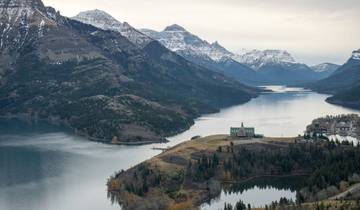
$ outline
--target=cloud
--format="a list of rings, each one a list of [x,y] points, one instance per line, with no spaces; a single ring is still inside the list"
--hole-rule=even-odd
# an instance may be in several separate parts
[[[79,12],[85,10],[98,8],[106,11],[121,21],[126,21],[138,28],[148,28],[160,30],[171,24],[176,23],[182,25],[190,31],[211,42],[217,40],[226,47],[237,52],[243,48],[274,49],[285,49],[292,53],[299,61],[309,63],[330,62],[343,63],[349,56],[351,51],[360,47],[360,40],[358,36],[360,32],[360,1],[356,0],[273,0],[185,0],[179,1],[169,0],[45,0],[45,3],[59,9],[64,15],[73,16]]]

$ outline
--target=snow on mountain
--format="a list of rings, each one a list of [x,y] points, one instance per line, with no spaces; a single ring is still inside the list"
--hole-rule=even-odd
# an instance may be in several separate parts
[[[174,24],[165,28],[163,31],[159,32],[153,30],[145,29],[141,29],[141,32],[160,42],[167,48],[171,50],[180,54],[184,54],[204,57],[208,57],[215,61],[222,61],[220,60],[231,58],[234,54],[230,52],[223,47],[217,42],[211,44],[204,40],[203,40],[196,36],[192,34],[182,27],[176,24]]]
[[[123,23],[117,20],[107,13],[103,11],[99,10],[95,9],[97,10],[93,10],[81,12],[76,16],[71,19],[73,19],[96,27],[105,30],[110,30],[119,32],[122,35],[128,39],[133,43],[139,46],[143,47],[145,46],[153,40],[151,38],[132,27],[131,25],[126,22]]]
[[[286,51],[278,50],[263,50],[265,51],[257,50],[253,50],[243,54],[239,54],[234,56],[233,58],[239,62],[242,63],[246,64],[252,68],[256,70],[260,69],[263,66],[267,64],[294,64],[296,63],[295,59],[291,56],[291,54]]]
[[[21,47],[28,38],[35,39],[39,37],[43,36],[44,32],[48,26],[53,26],[57,24],[57,19],[59,15],[53,8],[44,6],[41,0],[0,0],[0,50],[5,46],[10,46],[13,48],[17,48]],[[37,33],[37,36],[33,35]]]
[[[259,69],[263,66],[270,63],[273,64],[296,64],[295,60],[288,52],[279,50],[266,50],[262,51],[258,50],[242,50],[242,53],[232,53],[226,49],[217,42],[211,44],[192,34],[182,27],[175,24],[164,28],[166,29],[160,32],[143,28],[141,31],[156,40],[157,40],[169,49],[182,55],[193,55],[193,57],[207,57],[216,62],[227,60],[233,60],[247,65],[255,70]]]
[[[353,51],[352,56],[351,58],[355,60],[360,60],[360,48],[359,50]]]
[[[312,69],[316,72],[322,72],[329,71],[333,71],[333,72],[339,68],[340,66],[336,64],[328,63],[321,63],[323,64],[319,64],[317,65],[311,66],[311,70]]]
[[[10,0],[12,1],[6,0],[0,0],[0,7],[2,8],[6,8],[9,10],[13,9],[14,8],[28,8],[26,9],[32,8],[36,8],[40,10],[45,7],[44,6],[43,3],[39,0]]]

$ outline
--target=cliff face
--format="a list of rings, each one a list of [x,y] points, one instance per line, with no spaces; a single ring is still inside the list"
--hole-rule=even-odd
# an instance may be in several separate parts
[[[199,114],[216,111],[220,107],[246,101],[257,95],[257,90],[240,84],[221,75],[194,65],[166,49],[156,42],[150,42],[144,49],[137,46],[117,32],[107,31],[63,17],[52,8],[46,7],[38,0],[17,1],[13,0],[1,0],[0,9],[0,116],[25,116],[29,119],[36,119],[65,124],[79,133],[95,140],[120,143],[144,143],[164,141],[164,137],[188,128]]]

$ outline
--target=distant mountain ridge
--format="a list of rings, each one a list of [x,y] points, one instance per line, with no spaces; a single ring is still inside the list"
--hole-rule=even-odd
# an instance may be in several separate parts
[[[293,57],[287,51],[275,50],[263,50],[265,51],[256,50],[248,51],[243,54],[236,54],[231,52],[219,44],[218,42],[210,43],[189,32],[184,28],[175,24],[164,28],[166,29],[160,32],[148,29],[141,29],[140,31],[163,44],[167,48],[193,62],[208,68],[214,69],[247,84],[258,85],[270,84],[289,85],[303,84],[309,82],[315,81],[329,76],[323,72],[322,73],[316,72],[305,64],[297,63]]]
[[[342,105],[354,108],[360,109],[360,49],[352,52],[351,56],[346,63],[337,69],[332,75],[327,78],[310,85],[309,87],[317,91],[327,93],[333,94],[334,96],[329,98],[327,101],[331,103]]]
[[[349,88],[351,86],[359,80],[360,80],[360,72],[359,68],[360,64],[360,49],[358,50],[353,51],[351,56],[346,63],[341,66],[329,77],[319,81],[318,82],[313,84],[312,87],[317,90],[322,92],[333,93]]]
[[[167,49],[156,41],[145,37],[148,42],[137,42],[129,34],[124,32],[122,27],[110,19],[102,19],[112,22],[119,30],[103,29],[62,16],[53,8],[45,7],[40,0],[0,0],[0,117],[15,118],[31,121],[43,120],[53,124],[64,125],[72,129],[77,133],[93,140],[116,143],[137,144],[159,142],[165,141],[165,137],[175,134],[193,125],[193,119],[204,113],[215,112],[221,107],[245,102],[258,95],[258,89],[243,85],[230,78],[194,64]],[[125,29],[138,33],[124,24]],[[122,33],[130,37],[125,37]]]
[[[295,59],[291,56],[291,54],[286,51],[278,50],[263,50],[265,51],[257,50],[253,50],[241,55],[235,55],[235,59],[240,62],[246,64],[252,68],[256,70],[258,70],[263,66],[267,65],[268,64],[276,64],[291,63],[295,64],[296,63]]]
[[[211,59],[215,61],[219,61],[223,59],[228,58],[234,55],[216,42],[211,44],[206,41],[201,39],[197,36],[192,34],[182,27],[176,24],[174,24],[165,28],[162,32],[157,32],[153,30],[145,29],[139,29],[144,33],[163,44],[167,48],[175,52],[181,52],[186,51],[187,54],[191,54],[200,56],[207,56]]]
[[[220,45],[218,42],[210,43],[189,32],[184,28],[176,24],[174,24],[165,28],[161,33],[150,29],[140,29],[140,31],[159,42],[172,51],[182,56],[188,60],[197,64],[221,73],[248,84],[253,84],[262,79],[254,70],[245,65],[238,62],[232,58],[235,55]]]
[[[340,68],[340,65],[329,63],[322,63],[317,65],[311,66],[311,70],[312,69],[316,72],[323,75],[323,76],[321,77],[326,78],[330,76],[339,68]]]
[[[321,64],[320,64],[312,66],[311,67],[314,71],[319,72],[331,71],[334,72],[340,67],[340,65],[329,63],[323,63]]]
[[[155,39],[170,50],[180,55],[190,61],[204,67],[226,75],[246,84],[257,85],[266,85],[270,84],[287,85],[297,85],[315,81],[327,77],[334,72],[330,69],[326,69],[320,72],[316,71],[304,64],[298,63],[295,60],[287,51],[275,50],[263,50],[265,51],[256,50],[248,51],[243,54],[236,54],[231,52],[219,44],[218,42],[210,43],[189,32],[182,26],[175,24],[166,27],[163,31],[159,32],[148,29],[142,29],[138,30],[134,28],[127,23],[121,23],[105,12],[98,10],[93,10],[80,13],[72,19],[107,30],[117,31],[127,38],[133,43],[141,47],[145,46]]]
[[[186,31],[183,27],[175,24],[165,28],[164,33],[168,35],[168,38],[162,39],[159,37],[154,38],[157,32],[150,30],[138,30],[134,28],[127,23],[122,23],[114,18],[106,12],[99,10],[91,10],[80,13],[72,19],[106,30],[110,30],[119,32],[135,44],[142,48],[154,40],[161,42],[166,48],[180,55],[188,60],[201,66],[226,75],[245,83],[249,84],[253,84],[253,82],[261,80],[255,71],[243,64],[241,64],[231,58],[234,55],[216,42],[211,44]]]
[[[73,19],[87,24],[88,24],[92,25],[98,28],[100,28],[104,30],[111,30],[119,32],[122,35],[127,38],[133,43],[139,46],[143,47],[150,43],[153,40],[149,37],[145,35],[131,26],[131,25],[126,22],[122,23],[114,18],[112,16],[105,12],[100,10],[94,9],[96,10],[92,10],[81,12],[76,16],[71,18]]]

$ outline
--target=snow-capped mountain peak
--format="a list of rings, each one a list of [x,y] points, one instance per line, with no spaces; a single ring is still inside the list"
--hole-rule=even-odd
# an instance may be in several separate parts
[[[241,63],[247,64],[251,67],[256,70],[267,64],[281,64],[292,63],[296,63],[295,59],[291,56],[291,54],[286,51],[280,50],[263,50],[265,51],[257,50],[253,50],[243,54],[237,55],[234,56],[234,59]]]
[[[218,43],[217,41],[211,44],[205,40],[203,40],[195,35],[191,33],[181,26],[176,24],[174,24],[167,27],[163,31],[159,32],[153,30],[143,29],[141,31],[149,36],[154,39],[160,42],[169,49],[182,55],[192,55],[196,57],[207,57],[207,58],[217,62],[223,61],[227,59],[231,59],[236,61],[242,63],[246,64],[256,70],[267,64],[291,64],[296,63],[295,59],[287,51],[277,50],[267,50],[261,51],[259,50],[245,51],[241,54],[235,54],[229,51]]]
[[[45,7],[41,0],[0,0],[0,49],[7,48],[7,47],[14,48],[18,48],[24,45],[26,41],[31,39],[33,40],[42,37],[46,31],[46,27],[57,26],[57,19],[60,15],[54,9],[49,7]]]
[[[316,72],[334,71],[340,67],[340,66],[335,64],[329,63],[323,63],[321,64],[316,65],[312,66],[311,65],[311,69],[312,69]]]
[[[42,19],[46,23],[56,18],[56,12],[53,8],[49,7],[45,7],[41,0],[0,0],[0,12],[2,20],[0,23],[2,25],[9,24],[11,28],[11,24],[19,23],[26,24],[26,22],[30,24],[30,21],[34,21],[33,19],[33,15],[36,14],[38,22],[42,21],[38,19]]]
[[[27,7],[36,8],[42,10],[45,8],[45,7],[41,0],[14,0],[8,1],[10,0],[0,0],[0,7],[6,8],[5,7],[9,8],[14,7],[20,7],[22,8]]]
[[[360,60],[360,49],[353,51],[352,56],[351,58],[355,60]]]
[[[176,24],[174,24],[167,27],[163,31],[159,32],[147,29],[140,30],[147,35],[163,44],[167,48],[182,55],[193,55],[197,57],[201,57],[214,60],[214,61],[218,61],[222,60],[226,58],[230,58],[233,54],[228,51],[217,42],[211,44],[204,40],[189,32],[183,27]]]
[[[105,30],[110,30],[119,32],[122,35],[127,38],[133,43],[141,47],[145,46],[152,41],[152,39],[134,28],[128,23],[126,22],[123,23],[119,21],[113,17],[109,14],[101,10],[95,9],[96,10],[92,10],[81,12],[76,16],[71,19],[73,19],[78,21],[84,23],[95,26],[96,27]]]
[[[178,31],[183,32],[184,32],[187,30],[181,26],[177,24],[173,24],[173,25],[168,26],[163,30],[168,32],[172,31],[173,32],[180,32]]]
[[[106,20],[115,24],[118,24],[119,22],[109,14],[104,11],[96,9],[93,10],[85,11],[79,13],[76,17],[84,19],[89,19],[89,21],[93,21],[95,18],[102,21]]]
[[[218,41],[216,41],[212,43],[211,46],[212,48],[218,50],[218,51],[222,51],[224,54],[229,55],[234,54],[230,52],[227,50],[227,49],[220,45]]]

